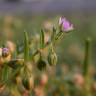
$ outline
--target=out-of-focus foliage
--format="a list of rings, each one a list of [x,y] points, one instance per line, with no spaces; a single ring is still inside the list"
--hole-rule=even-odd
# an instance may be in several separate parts
[[[88,36],[92,39],[91,48],[91,54],[90,58],[91,60],[89,70],[90,70],[88,74],[92,77],[91,84],[91,91],[94,95],[91,96],[96,96],[96,69],[95,71],[96,65],[95,67],[96,56],[95,52],[96,48],[95,49],[96,36],[95,29],[96,31],[95,13],[93,17],[90,13],[90,16],[86,16],[86,14],[78,13],[79,12],[75,13],[67,14],[66,16],[74,25],[74,30],[62,38],[62,40],[57,42],[58,44],[59,45],[55,48],[57,55],[58,53],[58,61],[56,66],[54,67],[48,67],[44,73],[41,72],[36,69],[32,68],[32,70],[31,71],[35,74],[32,78],[30,75],[30,79],[27,79],[26,73],[24,76],[22,81],[23,81],[24,86],[28,89],[32,87],[34,92],[30,93],[31,94],[33,93],[37,96],[36,94],[43,94],[38,96],[64,96],[83,96],[82,93],[83,95],[84,78],[82,74],[83,72],[84,49],[85,44],[85,40]],[[44,46],[44,42],[42,38],[41,41],[41,46],[39,46],[40,41],[39,43],[40,38],[38,34],[40,34],[40,28],[44,28],[45,36],[45,42],[49,41],[49,36],[51,33],[53,26],[57,24],[58,18],[60,16],[55,16],[51,17],[47,16],[43,16],[25,15],[8,15],[4,16],[0,16],[0,43],[1,47],[6,45],[6,41],[10,41],[14,42],[11,48],[15,49],[17,51],[12,54],[12,57],[16,58],[16,54],[18,54],[19,52],[18,58],[24,57],[23,56],[22,51],[24,48],[23,44],[27,44],[25,45],[26,47],[28,42],[24,43],[24,31],[26,30],[27,34],[28,32],[30,46],[29,47],[30,52],[29,55],[30,57],[34,52],[34,50],[38,47],[43,48]],[[23,90],[21,85],[19,85],[21,81],[21,77],[18,76],[19,71],[18,69],[15,73],[13,70],[14,74],[13,78],[14,80],[14,76],[17,76],[16,81],[17,79],[18,86],[13,88],[11,93],[15,94],[19,94],[15,96],[19,96],[21,96],[20,95],[17,90],[18,89],[17,87],[21,88],[20,92],[24,94],[30,94],[25,90]],[[23,61],[21,60],[20,62],[16,62],[16,67],[20,68],[23,65],[21,64]],[[0,85],[0,90],[6,91],[7,89],[2,85]],[[16,82],[15,80],[10,81],[9,79],[8,83],[10,84]],[[7,70],[5,65],[5,69],[3,71],[4,75],[5,74]],[[25,48],[25,54],[27,54],[28,50],[29,49]],[[22,69],[22,75],[25,70],[25,69]],[[43,38],[43,33],[41,30],[41,35]],[[30,62],[28,62],[29,66],[29,71],[30,69]],[[35,87],[31,86],[34,82]],[[17,45],[22,46],[19,49]],[[6,75],[11,74],[9,71]],[[30,82],[30,86],[28,85],[28,81]],[[47,54],[45,48],[45,55]],[[10,76],[6,79],[6,80],[10,78]],[[22,65],[18,66],[19,63]],[[33,77],[34,77],[35,82],[34,80],[33,82]],[[13,66],[9,64],[11,67]],[[39,68],[42,66],[38,66]],[[42,61],[43,62],[45,63],[45,61]],[[26,55],[25,58],[27,58]],[[26,65],[25,68],[27,68]],[[5,92],[8,93],[10,92]],[[28,95],[23,95],[26,96]]]

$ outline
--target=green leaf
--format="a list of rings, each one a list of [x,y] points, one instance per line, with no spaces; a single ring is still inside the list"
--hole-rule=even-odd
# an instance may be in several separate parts
[[[1,80],[4,84],[8,83],[10,76],[10,71],[7,65],[4,65],[4,67],[2,71],[2,75]]]
[[[61,32],[57,33],[55,37],[55,41],[59,40],[63,37],[64,33],[65,32]]]
[[[40,39],[40,48],[44,48],[45,43],[44,42],[44,32],[41,28]]]
[[[26,31],[24,31],[24,60],[27,61],[29,60],[29,40],[28,35]]]
[[[91,84],[90,86],[91,82],[91,77],[89,73],[90,61],[91,57],[90,59],[91,55],[90,57],[91,53],[90,55],[91,51],[90,48],[91,50],[91,39],[89,38],[87,38],[85,42],[85,55],[84,59],[83,72],[85,84],[84,85],[84,90],[83,94],[85,94],[82,96],[92,96],[91,93]]]
[[[85,42],[85,55],[84,62],[84,66],[83,69],[84,67],[83,73],[84,71],[83,75],[85,76],[88,75],[88,72],[90,60],[90,48],[91,46],[90,45],[91,41],[89,37]]]
[[[51,40],[54,40],[55,39],[56,31],[56,30],[53,26],[53,32],[52,33]]]

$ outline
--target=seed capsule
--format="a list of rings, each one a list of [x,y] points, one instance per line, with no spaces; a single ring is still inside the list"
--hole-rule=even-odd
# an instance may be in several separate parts
[[[57,56],[55,52],[49,52],[48,58],[48,62],[50,66],[55,65],[56,65],[57,61]]]

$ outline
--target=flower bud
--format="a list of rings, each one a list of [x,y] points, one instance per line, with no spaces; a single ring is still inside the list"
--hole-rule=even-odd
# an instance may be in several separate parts
[[[10,53],[8,48],[2,48],[2,57],[7,57]]]
[[[56,65],[57,61],[57,56],[55,52],[49,52],[48,58],[48,62],[50,66],[55,65]]]
[[[2,48],[2,55],[0,59],[0,62],[5,63],[5,62],[9,62],[11,59],[11,54],[8,48]]]
[[[59,19],[59,23],[60,29],[62,32],[66,32],[70,31],[74,29],[73,24],[72,24],[64,17],[60,17]]]

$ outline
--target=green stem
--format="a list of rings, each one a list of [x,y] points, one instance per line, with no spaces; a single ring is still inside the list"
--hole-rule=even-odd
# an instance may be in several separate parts
[[[90,38],[88,38],[85,43],[85,53],[84,64],[83,68],[84,68],[83,70],[83,74],[85,82],[84,87],[84,96],[92,96],[90,90],[90,82],[89,69],[90,65],[89,67],[90,61],[90,52],[91,44],[90,46],[91,42]]]
[[[24,31],[24,60],[26,63],[29,59],[29,40],[28,35],[26,31]]]
[[[84,70],[82,71],[84,71],[83,75],[85,76],[88,75],[88,71],[90,60],[90,42],[91,42],[89,38],[88,38],[85,43],[85,52],[84,65]]]

